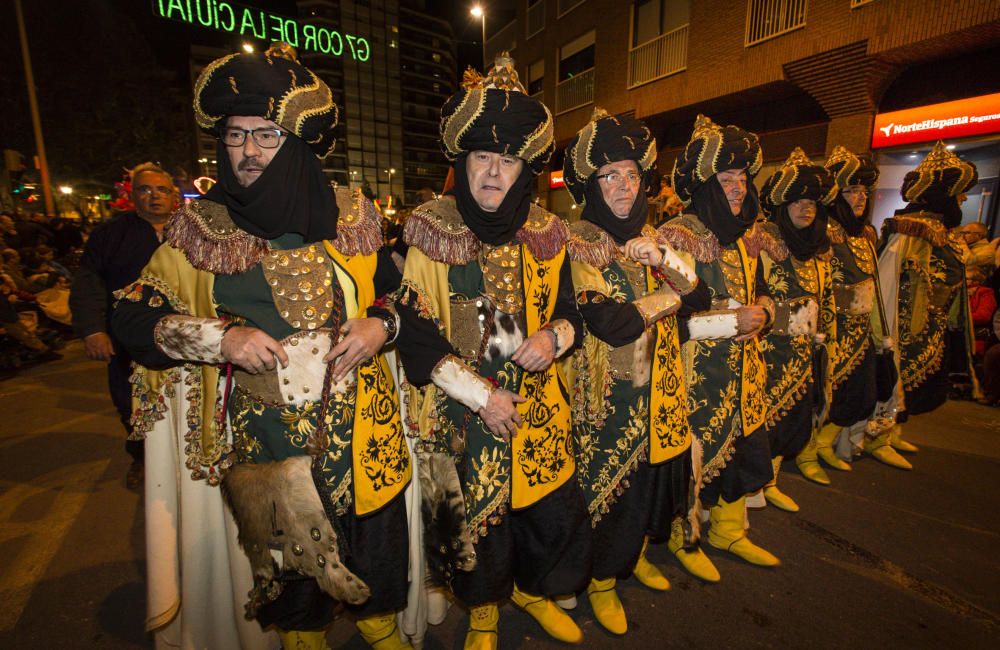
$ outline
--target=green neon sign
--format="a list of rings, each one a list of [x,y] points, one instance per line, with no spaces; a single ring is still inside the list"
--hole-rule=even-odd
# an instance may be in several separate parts
[[[268,41],[284,41],[296,48],[339,57],[349,54],[353,60],[364,62],[369,60],[371,52],[370,43],[364,38],[309,23],[301,23],[297,20],[224,0],[153,0],[153,11],[161,17],[223,32]]]

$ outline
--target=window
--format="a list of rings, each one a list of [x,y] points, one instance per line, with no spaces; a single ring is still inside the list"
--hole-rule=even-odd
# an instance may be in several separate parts
[[[558,16],[561,17],[584,2],[584,0],[558,0]]]
[[[595,61],[595,46],[594,41],[595,33],[591,31],[563,46],[560,50],[559,81],[564,81],[593,68]]]
[[[632,48],[688,24],[690,15],[690,0],[637,0],[634,5],[633,13]]]
[[[545,16],[546,4],[545,0],[527,0],[526,25],[526,38],[530,38],[544,29],[545,25]]]
[[[529,65],[527,73],[527,90],[529,95],[535,95],[543,91],[544,71],[544,59],[541,59]]]
[[[805,26],[806,22],[807,0],[747,0],[747,16],[745,44],[748,47]]]

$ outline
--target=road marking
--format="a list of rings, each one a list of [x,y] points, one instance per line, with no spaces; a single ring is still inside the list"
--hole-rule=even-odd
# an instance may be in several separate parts
[[[24,501],[38,494],[51,490],[58,492],[47,514],[27,526],[21,521],[14,525],[22,535],[30,535],[30,539],[11,564],[11,569],[0,577],[0,600],[5,604],[0,610],[0,631],[11,631],[20,618],[37,583],[44,575],[67,535],[82,511],[96,484],[110,463],[110,458],[58,469],[35,479],[29,484],[18,484],[0,496],[0,527],[8,529],[10,517]]]

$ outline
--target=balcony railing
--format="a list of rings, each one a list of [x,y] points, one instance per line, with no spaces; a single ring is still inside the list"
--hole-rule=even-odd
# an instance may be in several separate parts
[[[527,7],[526,18],[526,32],[525,37],[530,38],[544,29],[545,23],[546,0],[540,0],[533,5]]]
[[[569,78],[558,83],[556,89],[556,113],[558,114],[566,112],[593,102],[595,70],[592,68],[575,76]]]
[[[631,49],[629,55],[629,65],[628,88],[633,88],[681,71],[686,69],[688,42],[688,25],[686,24]]]
[[[747,18],[745,38],[745,46],[750,46],[784,34],[806,25],[807,0],[748,0],[747,7]]]
[[[874,0],[851,0],[850,6],[852,9],[874,2]]]

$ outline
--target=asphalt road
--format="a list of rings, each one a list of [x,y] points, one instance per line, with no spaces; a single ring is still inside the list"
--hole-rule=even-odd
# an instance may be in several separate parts
[[[706,585],[686,575],[662,546],[653,546],[649,557],[662,568],[673,586],[667,593],[652,593],[631,579],[620,585],[630,624],[626,638],[615,638],[597,625],[584,597],[572,615],[585,631],[584,648],[997,648],[1000,642],[1000,411],[967,402],[950,402],[935,413],[915,418],[907,427],[907,438],[922,447],[912,472],[896,471],[867,458],[855,463],[852,473],[833,473],[834,486],[825,488],[806,483],[790,466],[781,475],[783,487],[803,508],[795,515],[769,509],[751,514],[751,538],[784,560],[778,569],[757,569],[712,548],[707,550],[724,577],[718,585]],[[121,429],[105,391],[103,367],[83,359],[80,344],[72,344],[63,361],[35,367],[0,382],[0,648],[152,648],[143,628],[145,602],[143,519],[140,495],[126,490],[123,479],[130,460],[124,452]],[[504,649],[564,647],[548,639],[527,615],[508,606],[501,609],[500,642]],[[429,650],[461,648],[467,617],[455,606],[444,623],[431,629],[424,646]],[[357,649],[366,647],[348,620],[340,620],[329,631],[330,646]]]

